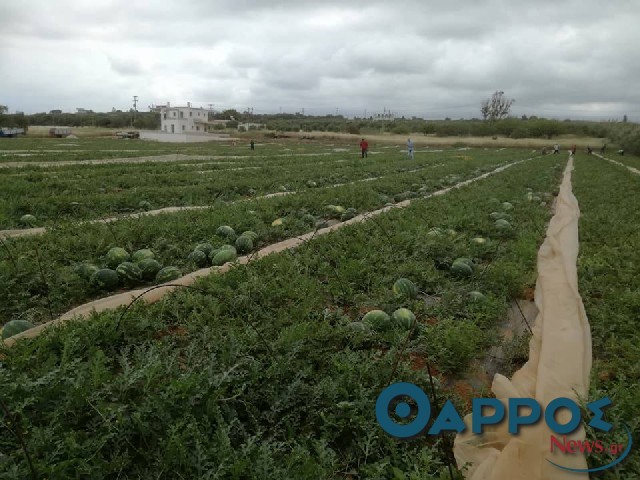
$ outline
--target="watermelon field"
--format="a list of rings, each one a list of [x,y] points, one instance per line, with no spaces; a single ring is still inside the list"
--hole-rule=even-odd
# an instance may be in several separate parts
[[[387,435],[376,422],[375,399],[389,383],[411,382],[426,388],[435,403],[450,399],[460,412],[469,413],[472,398],[490,395],[490,371],[509,375],[527,361],[530,332],[523,312],[517,334],[504,336],[504,325],[515,308],[532,300],[537,278],[536,263],[567,161],[566,155],[544,155],[529,149],[418,148],[412,161],[399,145],[372,145],[368,159],[362,159],[356,146],[327,141],[264,140],[255,151],[225,143],[174,145],[82,137],[74,140],[18,139],[0,143],[0,323],[5,344],[0,344],[0,479],[50,478],[416,479],[464,479],[452,456],[453,434],[399,441]],[[640,431],[640,334],[636,325],[640,317],[640,213],[634,203],[640,191],[640,177],[623,166],[640,168],[640,158],[616,157],[624,166],[578,152],[571,183],[580,207],[579,289],[593,333],[593,359],[590,398],[612,398],[608,421],[627,424],[636,439]],[[29,332],[89,303],[173,282],[199,271],[198,280],[150,303],[129,298],[125,305],[96,311],[30,336]],[[640,479],[640,460],[633,454],[617,468],[600,473],[606,479]],[[591,468],[607,463],[614,458],[587,457]],[[610,440],[625,442],[614,430]]]

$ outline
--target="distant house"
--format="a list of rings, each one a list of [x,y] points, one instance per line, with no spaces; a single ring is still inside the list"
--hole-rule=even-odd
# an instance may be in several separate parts
[[[58,115],[62,114],[62,110],[58,109],[54,109],[49,112],[49,114],[54,115]]]
[[[92,110],[83,108],[76,108],[76,112],[77,114],[81,114],[94,113]]]
[[[209,111],[203,108],[192,107],[190,103],[185,106],[171,107],[168,102],[167,105],[160,108],[161,122],[161,131],[168,133],[198,133],[207,132]]]

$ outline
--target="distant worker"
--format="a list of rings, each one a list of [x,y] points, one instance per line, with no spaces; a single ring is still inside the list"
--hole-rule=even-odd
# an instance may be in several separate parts
[[[602,154],[605,154],[606,146],[606,144],[603,144],[600,150],[601,155]]]
[[[577,146],[574,144],[570,151],[572,156],[575,156],[577,150]]]
[[[541,153],[543,154],[541,155],[546,155],[547,153],[547,147],[543,147]]]
[[[553,153],[555,154],[559,154],[559,145],[557,144],[555,144],[553,148],[554,149]]]
[[[621,150],[618,150],[617,154],[618,152],[618,154],[623,156],[624,154],[624,149],[619,149]]]
[[[250,148],[251,150],[255,150],[255,144],[253,138],[250,142]]]
[[[412,159],[414,159],[414,145],[410,138],[407,141],[408,156]]]
[[[364,158],[368,156],[368,143],[363,137],[362,139],[359,145],[360,145],[361,150],[362,158]]]
[[[587,152],[588,154],[592,154],[592,150],[590,146],[587,146]]]

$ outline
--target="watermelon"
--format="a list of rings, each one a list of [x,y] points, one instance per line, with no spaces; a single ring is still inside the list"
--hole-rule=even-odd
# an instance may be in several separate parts
[[[259,237],[258,234],[252,231],[246,231],[241,234],[241,235],[249,238],[255,243]]]
[[[152,250],[148,249],[140,249],[132,254],[131,257],[131,261],[135,263],[137,263],[144,259],[149,258],[154,258],[155,256],[154,252]]]
[[[90,283],[96,288],[103,290],[112,290],[116,289],[119,285],[119,277],[116,271],[112,269],[100,269],[92,275],[90,279]]]
[[[391,318],[388,314],[381,310],[372,310],[363,317],[362,322],[369,325],[377,330],[383,331],[388,329],[391,325]]]
[[[12,320],[6,323],[2,329],[2,339],[6,339],[18,334],[22,332],[30,329],[34,327],[33,324],[25,320]]]
[[[392,317],[396,325],[401,327],[407,330],[411,329],[414,323],[416,318],[412,311],[406,308],[399,308],[393,312]]]
[[[328,228],[329,226],[328,222],[325,220],[320,220],[316,222],[315,228],[318,229]]]
[[[237,257],[236,251],[228,249],[221,249],[212,259],[212,264],[216,266],[221,266],[228,262],[234,261]]]
[[[234,245],[227,244],[223,244],[218,250],[218,251],[227,250],[234,251],[232,252],[237,253],[237,251]]]
[[[418,292],[417,288],[414,283],[410,280],[405,278],[399,278],[394,284],[392,288],[394,294],[397,298],[412,299],[416,299]]]
[[[486,243],[486,239],[482,237],[474,237],[472,240],[473,243],[478,244],[484,244]]]
[[[142,210],[148,211],[152,208],[150,202],[143,200],[144,201],[140,201],[138,207]]]
[[[510,223],[507,220],[503,219],[497,219],[495,223],[495,227],[500,230],[509,230],[512,228]]]
[[[156,260],[151,258],[146,258],[137,263],[137,265],[140,269],[142,274],[142,278],[146,280],[153,280],[156,276],[158,272],[162,269],[162,265]]]
[[[216,234],[221,237],[225,238],[231,241],[235,241],[236,237],[237,237],[235,232],[233,228],[229,226],[225,225],[218,227],[217,231],[216,229]]]
[[[93,274],[100,269],[96,266],[91,264],[85,263],[80,263],[75,266],[74,271],[82,278],[88,282]]]
[[[116,272],[123,283],[133,284],[142,280],[142,272],[140,268],[135,263],[131,262],[123,262],[116,268]]]
[[[117,247],[113,247],[107,252],[106,257],[106,264],[110,269],[114,269],[120,264],[130,260],[129,253],[123,248]]]
[[[362,322],[356,321],[357,322],[352,322],[346,325],[347,328],[355,332],[365,333],[369,331],[369,325],[366,324]]]
[[[25,214],[27,215],[23,215],[20,219],[20,223],[24,226],[33,227],[36,225],[37,221],[36,217],[30,214]]]
[[[352,219],[356,216],[356,212],[347,210],[347,211],[340,216],[340,220],[342,221],[346,221]]]
[[[201,252],[205,253],[208,257],[214,249],[213,245],[212,244],[208,242],[197,244],[194,250],[203,251]]]
[[[209,260],[207,254],[201,250],[195,250],[188,255],[188,261],[194,264],[199,267],[205,267],[209,265]]]
[[[502,219],[509,220],[512,218],[511,215],[508,214],[504,212],[493,212],[489,215],[491,219],[495,220]]]
[[[470,258],[464,257],[458,257],[460,258],[455,259],[453,263],[455,264],[458,263],[463,263],[467,265],[472,269],[474,268],[474,264],[472,260]]]
[[[481,302],[486,300],[486,299],[485,295],[478,291],[470,291],[469,294],[470,299],[475,302]]]
[[[513,205],[509,202],[503,202],[502,204],[502,208],[506,211],[512,210],[513,209]]]
[[[451,273],[457,276],[470,276],[474,273],[472,267],[462,262],[457,262],[459,263],[454,262],[450,268]]]
[[[444,234],[444,233],[442,229],[438,227],[433,227],[435,228],[431,228],[427,233],[428,236],[443,236]]]
[[[253,242],[250,237],[243,236],[239,236],[235,243],[235,247],[238,252],[242,254],[250,252],[253,248]]]
[[[447,232],[448,235],[450,236],[454,236],[458,233],[456,231],[452,229],[448,229]]]
[[[174,266],[167,266],[160,270],[157,274],[155,279],[157,283],[166,283],[179,278],[183,275],[180,269]]]
[[[282,218],[278,218],[272,222],[271,226],[275,227],[278,226],[282,226],[283,224],[283,220]]]
[[[307,187],[312,188],[316,187],[317,185],[318,184],[314,181],[309,180],[309,181],[306,182],[307,186]]]

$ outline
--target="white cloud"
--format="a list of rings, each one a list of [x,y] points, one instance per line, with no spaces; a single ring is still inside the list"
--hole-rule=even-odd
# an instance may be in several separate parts
[[[140,0],[60,1],[35,0],[5,4],[0,24],[0,103],[29,112],[61,108],[72,112],[77,107],[105,110],[129,107],[133,95],[139,95],[141,105],[167,102],[213,103],[222,108],[255,107],[255,111],[297,111],[360,114],[389,108],[405,115],[477,117],[480,101],[498,88],[516,99],[514,113],[568,117],[629,117],[640,121],[640,94],[634,84],[640,73],[640,32],[636,27],[640,18],[640,3],[563,0],[541,0],[536,2],[419,0],[383,1],[238,0],[230,2],[204,0],[147,2]]]

